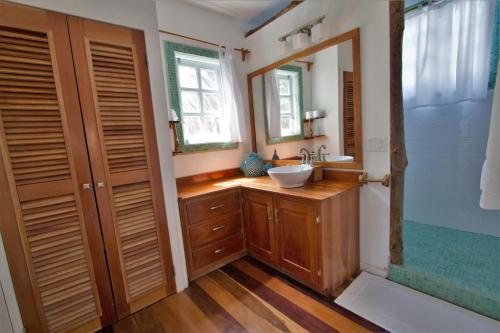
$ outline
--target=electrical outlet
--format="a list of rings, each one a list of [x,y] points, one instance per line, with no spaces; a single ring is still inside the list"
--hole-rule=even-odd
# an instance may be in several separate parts
[[[388,148],[388,138],[386,137],[370,137],[372,138],[368,138],[366,143],[366,148],[368,152],[386,152]]]

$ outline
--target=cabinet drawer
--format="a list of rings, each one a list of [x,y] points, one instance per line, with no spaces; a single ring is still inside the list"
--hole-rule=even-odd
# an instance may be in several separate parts
[[[241,215],[240,211],[229,215],[212,219],[205,223],[192,226],[189,229],[189,233],[191,245],[192,248],[196,248],[215,240],[223,238],[233,234],[241,230]]]
[[[219,216],[231,212],[240,211],[240,193],[238,189],[237,191],[228,191],[190,200],[186,203],[187,219],[189,224],[192,224],[214,216]]]
[[[243,241],[242,232],[235,235],[215,242],[214,242],[207,246],[198,250],[192,252],[192,262],[193,270],[195,271],[225,258],[242,250],[243,250]]]

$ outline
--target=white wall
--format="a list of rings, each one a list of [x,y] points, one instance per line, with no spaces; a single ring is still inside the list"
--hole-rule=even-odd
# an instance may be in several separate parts
[[[0,301],[3,305],[0,304],[0,332],[4,333],[11,332],[19,333],[23,332],[23,324],[15,295],[13,286],[3,244],[3,240],[0,236]]]
[[[96,20],[134,28],[144,31],[149,67],[149,72],[158,145],[162,178],[163,183],[172,252],[176,275],[177,290],[181,290],[187,287],[187,277],[177,201],[177,195],[171,149],[171,142],[168,130],[168,123],[166,98],[158,30],[156,11],[156,5],[154,0],[84,0],[66,0],[62,1],[44,0],[14,0],[20,3]],[[2,271],[7,268],[2,265]]]
[[[371,137],[389,137],[389,26],[388,1],[353,0],[344,1],[315,0],[317,1],[307,1],[247,38],[247,46],[252,52],[249,63],[249,72],[278,60],[284,57],[278,38],[309,20],[325,15],[326,35],[331,37],[360,26],[361,32],[361,70],[362,92],[363,135],[365,141]],[[363,269],[376,274],[385,275],[389,257],[389,190],[377,184],[365,186],[361,189],[361,240],[361,265]],[[364,167],[372,177],[380,177],[390,171],[390,159],[389,152],[370,152],[363,150]]]
[[[313,125],[317,131],[314,134],[328,134],[325,137],[314,139],[314,146],[311,148],[316,151],[319,145],[324,144],[327,148],[327,152],[333,155],[341,155],[341,148],[338,141],[340,131],[339,122],[339,85],[338,79],[339,75],[339,60],[338,46],[336,45],[319,52],[315,54],[314,60],[314,64],[312,68],[313,96],[312,110],[318,110],[326,113],[326,118],[314,121]]]
[[[241,21],[191,5],[181,1],[171,1],[159,0],[157,4],[157,14],[159,29],[233,47],[239,48],[244,47],[245,39],[241,26]],[[238,167],[245,156],[251,149],[250,140],[248,136],[244,143],[239,145],[238,149],[223,150],[199,153],[180,154],[174,157],[175,176],[180,177],[218,170]],[[237,60],[236,66],[239,73],[239,81],[242,93],[244,109],[242,111],[248,117],[248,94],[246,82],[247,64],[241,61],[240,53],[236,52]],[[217,48],[209,45],[161,33],[161,39],[172,41],[204,48],[217,50]]]

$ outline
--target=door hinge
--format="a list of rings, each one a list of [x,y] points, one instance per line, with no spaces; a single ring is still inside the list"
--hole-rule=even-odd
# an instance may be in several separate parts
[[[320,217],[318,216],[316,216],[316,223],[319,224],[320,222]]]
[[[321,270],[317,270],[317,276],[321,276]]]
[[[172,266],[172,274],[175,279],[176,275],[175,266]]]
[[[146,67],[150,68],[149,67],[148,58],[147,59],[147,54],[146,53],[144,54]]]

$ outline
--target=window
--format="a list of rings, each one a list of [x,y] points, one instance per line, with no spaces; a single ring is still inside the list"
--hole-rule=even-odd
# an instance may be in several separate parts
[[[237,147],[237,143],[231,143],[231,134],[224,118],[222,103],[222,90],[220,66],[217,52],[172,42],[165,42],[165,49],[168,74],[171,107],[182,121],[177,127],[178,137],[180,147],[184,152]]]

